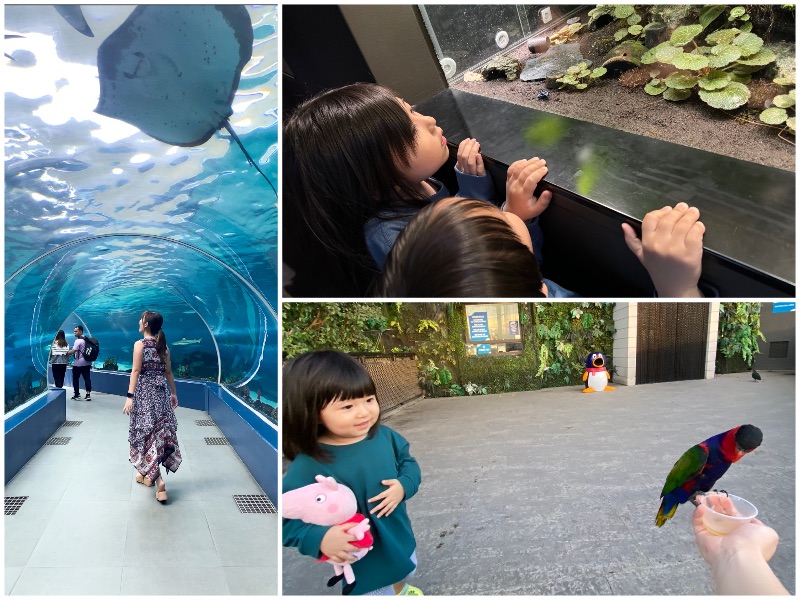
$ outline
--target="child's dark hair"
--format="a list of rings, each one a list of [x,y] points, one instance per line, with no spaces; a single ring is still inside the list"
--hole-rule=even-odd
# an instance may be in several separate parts
[[[300,454],[305,454],[314,459],[326,462],[331,460],[327,452],[319,446],[318,438],[326,432],[320,417],[321,410],[335,400],[346,400],[376,395],[375,384],[366,369],[356,360],[344,353],[332,350],[307,352],[290,360],[283,368],[282,428],[283,442],[283,453],[290,461]],[[380,416],[368,433],[369,438],[374,436],[380,424]]]
[[[283,127],[284,193],[283,208],[284,238],[307,240],[310,236],[327,251],[326,263],[331,261],[331,255],[353,266],[378,272],[366,248],[364,229],[366,222],[380,211],[387,217],[407,206],[422,207],[428,199],[402,175],[401,166],[407,166],[416,145],[416,129],[409,116],[392,91],[376,84],[359,83],[323,92],[300,105],[287,119]]]
[[[403,297],[463,298],[470,297],[515,298],[544,297],[541,289],[543,281],[536,259],[530,249],[525,245],[495,207],[477,199],[448,198],[439,201],[419,211],[407,224],[396,240],[387,258],[381,278],[376,288],[376,296],[404,298]],[[490,211],[498,211],[495,217]]]

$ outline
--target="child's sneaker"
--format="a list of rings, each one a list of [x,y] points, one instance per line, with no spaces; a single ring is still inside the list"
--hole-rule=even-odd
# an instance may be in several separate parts
[[[424,596],[423,592],[419,589],[406,583],[401,591],[398,595],[401,596]]]

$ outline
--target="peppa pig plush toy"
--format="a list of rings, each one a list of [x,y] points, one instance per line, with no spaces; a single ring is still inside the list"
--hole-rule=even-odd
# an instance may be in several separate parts
[[[585,372],[582,379],[585,383],[585,388],[582,393],[589,393],[597,391],[611,391],[615,389],[607,384],[610,379],[610,375],[605,366],[605,358],[602,352],[595,352],[587,356]]]
[[[314,478],[317,482],[282,494],[282,517],[292,519],[299,519],[306,523],[325,526],[332,526],[347,523],[355,524],[346,532],[357,537],[351,544],[362,549],[354,553],[352,561],[345,563],[334,562],[324,555],[318,561],[329,562],[333,565],[335,574],[326,584],[331,587],[344,578],[346,583],[341,591],[345,595],[351,594],[355,586],[355,577],[351,564],[362,558],[372,548],[373,538],[369,530],[369,521],[367,517],[357,513],[357,502],[354,494],[347,486],[337,483],[334,478],[318,475]]]

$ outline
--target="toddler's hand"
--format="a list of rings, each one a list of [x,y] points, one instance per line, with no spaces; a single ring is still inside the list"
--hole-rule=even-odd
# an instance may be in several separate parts
[[[642,239],[640,240],[630,225],[622,224],[626,244],[647,270],[660,297],[703,297],[697,286],[700,277],[705,227],[699,219],[700,214],[698,209],[681,202],[673,208],[669,206],[648,213],[644,218],[642,224]]]
[[[354,526],[351,522],[331,527],[324,536],[320,545],[320,551],[326,556],[336,562],[344,563],[353,561],[352,553],[359,551],[359,548],[349,543],[357,539],[355,535],[346,532]]]
[[[536,157],[529,160],[520,160],[511,164],[507,172],[506,195],[506,201],[505,210],[514,214],[524,220],[531,219],[541,214],[548,206],[553,194],[549,191],[543,191],[537,199],[533,194],[538,184],[544,178],[548,171],[545,160]]]
[[[471,175],[482,176],[486,175],[482,157],[480,153],[480,144],[475,138],[468,138],[460,142],[457,153],[457,167],[462,173]]]
[[[375,516],[378,518],[385,516],[389,516],[405,497],[405,492],[399,480],[395,479],[381,481],[382,485],[388,486],[387,490],[368,500],[369,503],[381,500],[381,502],[370,511],[370,516],[377,511],[381,511]]]

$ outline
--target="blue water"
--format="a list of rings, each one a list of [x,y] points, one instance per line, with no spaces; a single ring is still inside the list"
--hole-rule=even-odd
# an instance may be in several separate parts
[[[94,113],[99,91],[96,63],[97,47],[129,14],[133,6],[86,5],[81,8],[96,37],[90,39],[73,30],[50,5],[5,6],[5,32],[24,36],[5,40],[4,52],[14,57],[4,68],[6,185],[5,190],[5,409],[38,392],[44,384],[49,346],[57,329],[64,329],[71,346],[73,325],[82,322],[102,346],[96,368],[113,356],[122,370],[129,368],[140,314],[145,308],[162,312],[175,375],[223,382],[233,393],[256,400],[260,389],[263,406],[277,405],[277,197],[224,131],[197,148],[176,147],[159,142],[129,125]],[[244,69],[233,105],[232,126],[253,158],[277,188],[278,81],[277,48],[278,13],[275,6],[247,7],[255,33],[253,57]]]

